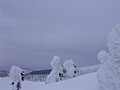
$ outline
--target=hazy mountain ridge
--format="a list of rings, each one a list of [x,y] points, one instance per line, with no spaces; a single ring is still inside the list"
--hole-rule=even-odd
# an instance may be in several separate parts
[[[29,72],[29,75],[38,75],[49,74],[51,71],[51,69],[46,69],[46,70],[34,71],[33,70],[30,74]]]
[[[93,66],[79,67],[77,68],[78,74],[77,76],[90,73],[95,72],[97,71],[100,65],[91,65]],[[41,70],[36,70],[26,69],[26,68],[22,70],[24,70],[26,75],[48,75],[51,71],[51,69]],[[9,70],[1,70],[0,73],[0,77],[8,77],[9,73]]]

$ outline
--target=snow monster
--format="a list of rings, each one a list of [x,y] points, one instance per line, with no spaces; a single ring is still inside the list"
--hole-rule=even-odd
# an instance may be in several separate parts
[[[120,90],[120,25],[116,25],[113,29],[108,35],[107,40],[107,45],[110,55],[108,59],[107,57],[107,59],[101,66],[98,70],[97,72],[97,76],[99,85],[99,90]]]
[[[12,80],[14,82],[11,83],[12,87],[12,90],[20,90],[21,86],[21,82],[24,81],[24,71],[20,68],[17,66],[12,66],[10,70],[9,76]]]

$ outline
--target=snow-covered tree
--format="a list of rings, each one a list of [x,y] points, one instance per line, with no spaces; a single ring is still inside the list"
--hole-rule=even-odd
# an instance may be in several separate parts
[[[97,74],[99,85],[99,89],[102,90],[120,90],[120,25],[118,25],[113,28],[113,29],[108,35],[107,42],[108,40],[107,44],[110,54],[110,56],[107,60],[98,70],[98,76]]]
[[[27,81],[40,82],[45,82],[45,81],[47,78],[48,74],[43,74],[37,75],[35,74],[31,75],[29,74],[25,76],[25,80]]]
[[[60,63],[60,58],[58,56],[54,56],[52,61],[50,62],[52,69],[52,70],[48,76],[45,83],[48,84],[48,83],[52,83],[60,81],[60,76],[58,75],[63,73],[62,70],[63,72],[62,67]]]
[[[25,80],[24,79],[24,75],[23,77],[24,73],[23,70],[17,66],[12,66],[10,70],[9,76],[12,80],[13,81],[11,85],[13,85],[13,90],[19,90],[21,87],[21,81]]]
[[[66,60],[63,65],[64,69],[65,67],[66,72],[66,76],[71,78],[75,77],[76,66],[75,68],[74,63],[74,62],[71,58],[71,60]]]
[[[97,58],[100,62],[102,64],[107,61],[107,60],[110,56],[109,53],[103,50],[99,52],[97,56]]]

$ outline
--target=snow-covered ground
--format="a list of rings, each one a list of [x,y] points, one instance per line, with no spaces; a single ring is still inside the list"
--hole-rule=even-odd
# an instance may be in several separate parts
[[[22,89],[20,90],[98,90],[97,74],[96,72],[94,73],[84,75],[71,79],[58,82],[57,83],[45,84],[42,82],[34,82],[26,81],[22,82]],[[8,78],[0,78],[0,90],[12,90],[12,88],[10,84],[11,83],[11,79],[7,77]]]

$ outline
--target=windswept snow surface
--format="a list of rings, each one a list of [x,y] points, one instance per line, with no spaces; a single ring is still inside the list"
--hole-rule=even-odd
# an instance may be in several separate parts
[[[71,79],[58,82],[49,84],[45,84],[41,82],[36,82],[24,81],[22,84],[22,89],[20,90],[98,90],[98,85],[96,72],[94,73],[84,75]],[[10,84],[11,83],[11,79],[9,78],[0,78],[0,90],[12,90],[12,88]]]

